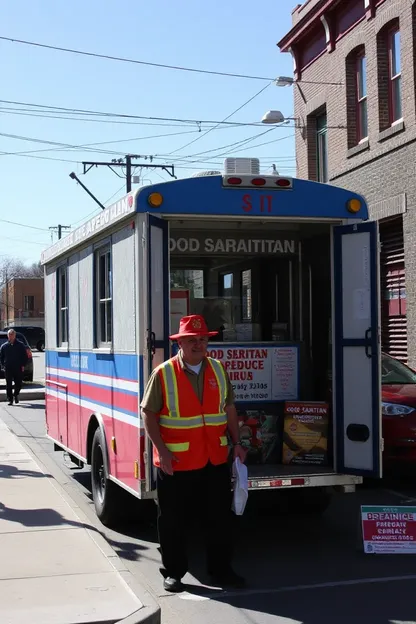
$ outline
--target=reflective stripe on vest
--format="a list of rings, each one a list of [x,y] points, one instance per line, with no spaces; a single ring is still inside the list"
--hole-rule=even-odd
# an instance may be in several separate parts
[[[170,418],[180,418],[179,412],[178,393],[177,381],[176,376],[173,365],[169,360],[161,366],[161,370],[163,377],[166,390],[166,405],[168,409],[170,414]]]
[[[166,406],[169,411],[169,416],[164,415],[160,416],[159,424],[164,427],[181,429],[190,428],[196,428],[204,425],[213,426],[222,425],[227,423],[227,417],[224,410],[227,396],[227,382],[225,372],[222,365],[219,361],[207,357],[208,363],[211,366],[218,384],[220,398],[218,414],[206,414],[189,418],[180,417],[179,408],[177,380],[174,367],[171,361],[167,361],[161,366],[161,370],[163,377],[166,390]]]
[[[189,442],[184,442],[186,443],[165,443],[165,446],[173,453],[184,452],[188,451],[190,446]]]
[[[220,402],[218,411],[220,414],[224,412],[224,408],[226,403],[227,393],[227,382],[225,372],[223,367],[221,363],[214,359],[208,357],[208,361],[212,368],[217,381],[218,386],[220,391]]]

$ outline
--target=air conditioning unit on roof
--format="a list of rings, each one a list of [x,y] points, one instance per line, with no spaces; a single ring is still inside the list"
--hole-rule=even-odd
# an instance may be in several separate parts
[[[202,171],[192,174],[191,178],[192,177],[199,177],[212,176],[221,175],[221,173],[220,171],[212,170],[205,170],[207,171]]]
[[[224,172],[226,175],[241,174],[257,175],[260,174],[260,162],[258,158],[226,158],[224,161]]]

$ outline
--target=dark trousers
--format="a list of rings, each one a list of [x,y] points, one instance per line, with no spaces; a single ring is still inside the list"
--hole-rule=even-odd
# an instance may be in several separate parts
[[[21,390],[23,375],[22,371],[18,369],[12,369],[6,368],[5,372],[6,384],[6,388],[7,396],[10,402],[13,397],[12,385],[14,380],[14,396],[17,397]]]
[[[231,508],[232,496],[229,464],[217,466],[209,464],[201,470],[175,472],[173,476],[166,475],[159,468],[157,476],[157,488],[159,512],[158,529],[164,575],[180,579],[188,572],[187,544],[190,525],[200,526],[204,533],[207,557],[207,571],[212,574],[227,570],[231,563],[232,549],[232,513]]]

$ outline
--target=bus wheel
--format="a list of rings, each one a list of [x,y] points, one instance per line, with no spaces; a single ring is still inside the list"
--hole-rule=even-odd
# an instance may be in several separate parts
[[[104,525],[110,527],[116,525],[119,518],[118,512],[119,508],[118,501],[120,492],[118,486],[109,479],[104,459],[105,448],[106,442],[100,428],[97,428],[93,438],[91,456],[91,471],[92,491],[93,499],[97,516]]]

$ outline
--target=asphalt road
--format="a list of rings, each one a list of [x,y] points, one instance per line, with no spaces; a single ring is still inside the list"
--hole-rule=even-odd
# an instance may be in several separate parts
[[[185,580],[189,590],[180,596],[168,595],[162,589],[159,571],[159,557],[154,517],[146,518],[140,516],[140,502],[132,504],[129,520],[117,533],[100,526],[104,535],[134,575],[156,595],[161,603],[163,624],[281,624],[285,623],[322,624],[352,623],[405,624],[416,621],[416,603],[414,599],[416,584],[416,558],[412,555],[364,555],[360,546],[358,529],[360,504],[396,505],[406,503],[416,505],[416,482],[408,478],[385,480],[379,483],[367,484],[355,494],[337,495],[329,510],[320,518],[282,515],[267,497],[250,496],[250,504],[245,515],[236,522],[235,533],[237,548],[235,568],[248,578],[249,588],[242,592],[224,592],[203,586],[203,550],[197,539],[192,542],[191,559],[192,573]],[[44,412],[42,403],[34,402],[26,405],[0,408],[1,416],[9,427],[34,449],[42,448],[64,473],[67,487],[92,508],[89,470],[78,470],[60,453],[53,453],[53,445],[44,438]]]

